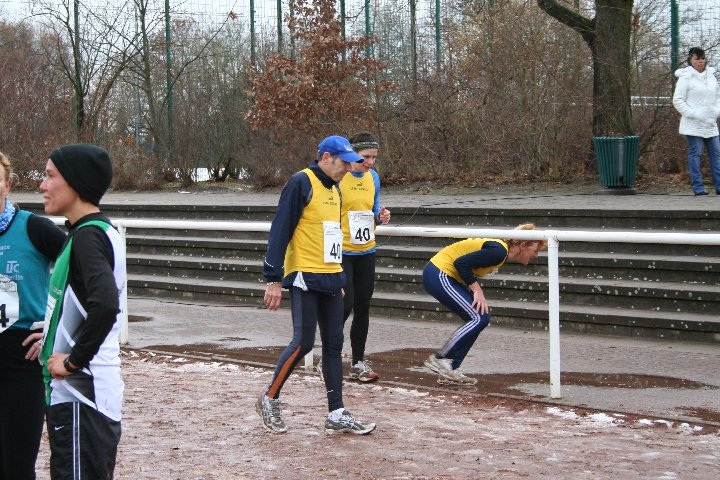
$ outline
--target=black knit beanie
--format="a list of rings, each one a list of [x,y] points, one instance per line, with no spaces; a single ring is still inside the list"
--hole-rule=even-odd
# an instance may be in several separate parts
[[[113,176],[112,163],[108,153],[105,149],[91,144],[72,144],[60,147],[54,150],[49,156],[53,163],[67,183],[75,190],[82,199],[98,206],[102,197],[110,186]]]

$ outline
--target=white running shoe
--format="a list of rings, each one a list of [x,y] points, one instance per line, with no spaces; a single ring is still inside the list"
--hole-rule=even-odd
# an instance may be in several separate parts
[[[434,355],[432,353],[424,363],[425,366],[439,375],[438,383],[445,385],[475,385],[478,380],[465,375],[457,369],[452,369],[452,360],[445,358],[439,358]]]
[[[441,375],[442,375],[442,372],[452,372],[452,360],[445,358],[438,358],[435,354],[431,354],[428,358],[423,364],[432,371]]]
[[[340,433],[349,433],[359,435],[364,435],[370,433],[375,429],[376,425],[375,423],[363,423],[356,419],[348,410],[344,410],[341,418],[337,421],[333,421],[328,417],[325,422],[324,428],[327,435],[330,435]]]
[[[367,361],[360,361],[353,365],[351,367],[349,371],[349,378],[355,380],[362,382],[373,382],[379,380],[379,375],[372,370],[371,366],[371,362],[366,360]]]
[[[445,372],[439,373],[437,383],[443,385],[465,385],[465,386],[477,384],[477,379],[467,376],[462,373],[458,369],[449,371],[449,373]]]

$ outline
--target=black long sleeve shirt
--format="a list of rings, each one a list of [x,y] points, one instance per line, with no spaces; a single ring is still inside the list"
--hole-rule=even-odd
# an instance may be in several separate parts
[[[76,343],[70,354],[70,362],[77,367],[86,367],[98,351],[117,319],[117,315],[120,309],[120,301],[114,273],[115,257],[111,242],[102,230],[92,226],[76,229],[76,226],[91,220],[99,220],[110,223],[109,219],[102,213],[93,213],[82,218],[73,225],[65,222],[73,241],[68,278],[69,283],[88,315],[76,335]]]

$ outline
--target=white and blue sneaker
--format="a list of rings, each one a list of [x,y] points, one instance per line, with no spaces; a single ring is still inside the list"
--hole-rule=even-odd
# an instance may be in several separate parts
[[[359,435],[363,435],[368,434],[374,430],[377,424],[373,423],[362,423],[356,419],[354,417],[348,410],[344,410],[339,420],[335,421],[328,417],[325,422],[325,434],[330,435],[340,433],[349,433]]]

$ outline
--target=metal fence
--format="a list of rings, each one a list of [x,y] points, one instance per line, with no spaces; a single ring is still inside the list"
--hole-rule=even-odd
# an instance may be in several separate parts
[[[701,46],[707,49],[718,49],[720,38],[720,1],[716,0],[678,0],[680,39],[680,43],[681,51],[685,51],[692,46]]]
[[[363,35],[374,35],[379,41],[368,54],[382,59],[393,67],[396,76],[405,77],[440,66],[444,53],[444,41],[450,30],[462,29],[462,17],[470,12],[468,3],[461,0],[338,0],[335,5],[339,13],[344,13],[344,32],[349,39]],[[170,9],[170,15],[175,24],[191,21],[208,30],[226,29],[242,37],[252,61],[261,63],[266,56],[277,51],[291,52],[292,47],[286,19],[291,13],[288,0],[135,0],[148,5],[148,9],[157,18],[163,17],[167,5]],[[671,56],[671,12],[673,4],[677,6],[680,61],[690,46],[703,46],[713,60],[720,45],[720,0],[639,0],[634,3],[638,22],[650,27],[663,41],[668,64]],[[0,15],[11,20],[26,19],[30,22],[41,21],[41,13],[49,7],[54,9],[73,8],[74,0],[0,0]],[[115,17],[133,15],[135,2],[131,0],[78,0],[80,8],[87,12],[100,10]],[[581,14],[593,16],[594,0],[566,0],[569,6],[577,5]],[[474,13],[503,4],[501,0],[478,0],[471,5]],[[162,22],[156,22],[155,28],[164,28]]]

